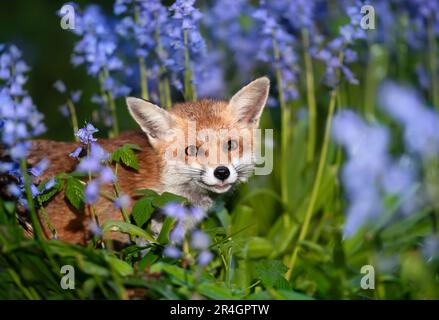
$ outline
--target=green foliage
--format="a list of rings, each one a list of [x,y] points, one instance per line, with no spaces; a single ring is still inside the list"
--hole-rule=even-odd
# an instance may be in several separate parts
[[[79,179],[72,176],[68,176],[70,177],[67,177],[65,191],[65,195],[68,201],[78,210],[82,208],[84,204],[84,198],[85,200],[84,191],[84,183]]]
[[[134,144],[124,144],[124,145],[116,149],[112,154],[110,160],[112,162],[121,163],[128,167],[137,171],[139,169],[139,165],[137,157],[135,153],[135,151],[140,151],[141,149],[140,147]]]

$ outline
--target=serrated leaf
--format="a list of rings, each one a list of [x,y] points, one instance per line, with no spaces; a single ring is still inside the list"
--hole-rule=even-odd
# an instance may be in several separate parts
[[[275,260],[263,260],[256,265],[255,270],[257,277],[261,280],[263,284],[266,288],[270,288],[289,289],[290,285],[284,277],[284,275],[288,269],[281,261]]]
[[[137,150],[135,151],[142,150],[137,145],[131,144],[124,144],[124,145],[118,148],[112,153],[111,160],[113,162],[121,163],[130,168],[137,170],[139,169],[139,166],[137,157],[133,150]]]
[[[137,201],[134,205],[132,209],[131,215],[133,216],[134,220],[139,227],[141,226],[149,219],[151,215],[154,211],[154,207],[152,205],[153,197],[147,196],[146,196]]]
[[[125,150],[121,155],[121,157],[122,163],[129,167],[134,169],[137,170],[139,169],[139,166],[137,157],[133,150],[129,148],[128,148],[123,149]]]
[[[75,208],[79,210],[83,206],[85,197],[84,194],[84,186],[81,180],[78,179],[73,177],[68,177],[66,183],[65,195],[67,199]]]

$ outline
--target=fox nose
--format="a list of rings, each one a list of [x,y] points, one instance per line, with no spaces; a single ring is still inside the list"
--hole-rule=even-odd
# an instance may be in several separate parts
[[[224,166],[218,166],[214,171],[214,176],[220,180],[224,181],[225,180],[230,176],[230,172],[228,168]]]

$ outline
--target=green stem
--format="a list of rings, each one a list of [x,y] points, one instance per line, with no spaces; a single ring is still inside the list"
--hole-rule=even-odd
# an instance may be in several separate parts
[[[114,189],[116,198],[117,198],[121,195],[120,188],[120,187],[116,180],[113,184]],[[120,208],[122,215],[126,223],[130,223],[129,215],[128,214],[125,208]],[[118,170],[118,163],[116,163],[115,166],[115,175],[117,178]]]
[[[428,31],[429,47],[430,47],[429,54],[429,63],[431,75],[431,82],[432,98],[434,106],[435,106],[439,112],[439,80],[437,74],[438,70],[437,59],[438,59],[436,39],[434,33],[433,24],[430,20],[428,27]]]
[[[139,57],[139,63],[140,77],[141,91],[141,95],[144,100],[149,100],[149,95],[147,79],[148,79],[147,75],[147,71],[144,57]],[[139,15],[139,8],[137,5],[135,8],[134,15],[135,22],[138,26],[140,24]]]
[[[185,54],[185,61],[184,82],[184,90],[185,100],[188,101],[195,101],[196,99],[196,93],[192,80],[192,73],[190,63],[189,51],[188,38],[188,31],[184,29],[183,34],[184,38]]]
[[[288,145],[290,138],[291,134],[290,125],[291,115],[291,111],[288,107],[284,97],[283,88],[283,80],[281,70],[277,67],[275,71],[278,89],[279,100],[281,112],[281,153],[283,160],[281,163],[282,167],[281,169],[283,173],[281,177],[281,195],[282,201],[286,206],[288,203],[288,177],[287,172],[288,158]],[[273,45],[274,57],[277,62],[280,58],[280,54],[277,42],[273,36]]]
[[[139,57],[140,80],[141,86],[141,95],[144,100],[149,100],[149,96],[147,78],[147,71],[144,57]]]
[[[161,106],[165,108],[170,109],[172,105],[171,92],[169,80],[167,76],[167,70],[165,66],[161,64],[159,70],[160,72],[159,89]],[[157,26],[155,33],[155,36],[157,44],[157,48],[158,56],[160,57],[165,55],[165,52],[162,43],[160,34],[161,32],[160,26]]]
[[[75,107],[71,99],[69,97],[67,100],[67,105],[71,118],[74,134],[79,130],[78,121],[76,112]],[[74,135],[75,139],[75,141],[79,141],[79,138]]]
[[[304,58],[306,73],[307,100],[308,104],[308,118],[309,116],[308,130],[307,160],[310,164],[314,160],[315,152],[316,138],[317,124],[316,126],[317,109],[315,96],[314,79],[314,75],[312,61],[311,57],[309,53],[309,38],[308,31],[305,27],[302,31],[302,36],[304,48]]]
[[[111,113],[112,119],[112,126],[111,137],[114,137],[119,135],[119,130],[118,121],[115,101],[112,93],[113,92],[104,90],[104,84],[106,80],[109,76],[109,73],[107,69],[104,69],[101,73],[100,77],[101,93],[102,94],[105,101],[106,101]]]
[[[56,239],[57,238],[57,234],[56,230],[53,226],[51,222],[48,214],[45,209],[41,200],[39,198],[38,201],[40,209],[40,210],[45,221],[52,235],[52,238]]]
[[[332,121],[337,99],[337,88],[334,88],[331,93],[329,103],[328,112],[325,129],[322,148],[318,165],[318,167],[308,206],[305,215],[303,224],[300,231],[299,236],[288,265],[288,271],[285,278],[289,281],[291,277],[297,258],[301,243],[305,239],[315,207],[318,195],[320,190],[321,182],[325,168],[330,141],[332,125]],[[340,66],[342,64],[344,57],[344,48],[342,48],[339,57]],[[337,78],[341,78],[338,71]]]
[[[374,86],[373,88],[374,81],[373,76],[374,68],[374,64],[373,62],[374,58],[372,50],[372,44],[369,44],[369,48],[368,53],[369,60],[366,69],[365,93],[364,100],[364,111],[366,116],[369,120],[373,120],[374,118],[374,109],[373,92]]]
[[[334,89],[331,93],[329,108],[324,137],[322,149],[319,161],[318,168],[310,199],[309,205],[308,205],[303,224],[295,247],[288,266],[289,269],[286,275],[287,280],[290,280],[292,272],[294,268],[297,259],[297,255],[300,247],[300,243],[305,239],[308,230],[312,215],[314,211],[318,195],[320,190],[321,182],[326,162],[327,155],[330,141],[332,122],[336,99],[336,90]]]
[[[28,173],[26,159],[21,159],[20,164],[21,173],[24,179],[24,182],[26,194],[27,204],[30,214],[33,230],[34,236],[36,240],[44,240],[45,238],[39,219],[36,212],[34,203],[30,187],[30,179]]]

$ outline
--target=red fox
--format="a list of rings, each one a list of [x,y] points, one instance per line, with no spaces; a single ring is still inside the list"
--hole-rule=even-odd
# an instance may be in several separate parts
[[[127,143],[136,144],[142,149],[137,154],[139,165],[138,172],[121,166],[116,177],[122,191],[134,197],[136,189],[148,188],[160,193],[166,191],[185,197],[193,204],[207,210],[212,206],[212,195],[228,192],[237,183],[246,181],[255,165],[252,155],[253,149],[245,147],[249,143],[240,138],[234,138],[227,134],[216,140],[205,139],[202,144],[198,134],[203,130],[231,130],[250,131],[258,127],[261,114],[268,98],[270,82],[268,78],[262,77],[250,83],[237,92],[228,102],[224,101],[206,99],[198,101],[177,104],[168,111],[141,99],[130,97],[126,99],[129,112],[142,130],[125,133],[114,139],[99,139],[98,142],[108,153]],[[56,230],[60,239],[68,242],[84,244],[91,238],[88,223],[91,218],[87,210],[78,211],[65,200],[64,192],[59,192],[45,207],[51,223]],[[79,145],[75,143],[59,142],[45,140],[33,140],[28,163],[33,166],[45,157],[50,161],[50,166],[39,179],[43,181],[62,172],[73,172],[78,162],[67,155]],[[96,205],[100,223],[109,220],[122,220],[121,214],[108,200],[101,198]],[[215,148],[225,151],[225,160],[212,155]],[[46,236],[50,233],[42,217],[41,220]],[[197,137],[192,144],[188,143],[191,133]],[[190,123],[194,123],[196,128],[191,127]]]

